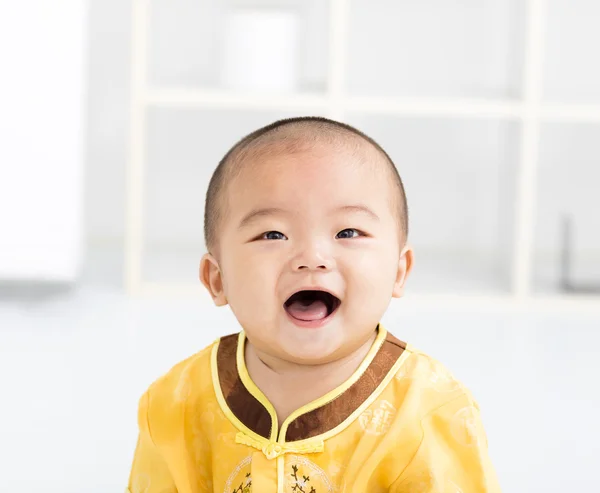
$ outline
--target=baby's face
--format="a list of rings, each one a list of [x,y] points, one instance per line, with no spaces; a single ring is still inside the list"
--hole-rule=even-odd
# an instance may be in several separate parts
[[[212,268],[213,297],[218,305],[228,303],[253,345],[273,357],[300,364],[320,364],[346,356],[364,344],[371,336],[393,296],[401,296],[405,278],[411,266],[412,252],[409,247],[402,247],[393,197],[394,190],[383,164],[364,164],[350,153],[319,149],[288,155],[270,156],[245,166],[242,171],[230,184],[227,191],[227,216],[219,230],[218,270],[210,255],[202,261]]]

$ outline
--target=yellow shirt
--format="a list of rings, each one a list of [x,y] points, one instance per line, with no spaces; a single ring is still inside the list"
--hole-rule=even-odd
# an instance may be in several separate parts
[[[379,325],[376,340],[362,364],[346,382],[328,394],[294,412],[280,425],[273,407],[250,378],[244,362],[245,332],[221,338],[209,347],[179,364],[151,385],[140,401],[138,418],[140,431],[128,486],[129,493],[325,493],[334,492],[479,493],[500,491],[487,451],[487,443],[477,406],[468,391],[435,360],[398,340]]]

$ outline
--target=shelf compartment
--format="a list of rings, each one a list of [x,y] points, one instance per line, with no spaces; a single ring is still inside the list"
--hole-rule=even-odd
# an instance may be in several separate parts
[[[519,124],[490,120],[407,118],[353,114],[348,120],[379,142],[394,160],[406,187],[411,223],[409,241],[415,248],[415,268],[407,286],[408,292],[440,294],[500,294],[510,292],[513,255],[513,244],[516,161],[518,156]]]
[[[544,101],[600,105],[600,67],[597,61],[600,57],[600,31],[597,26],[600,15],[600,3],[595,0],[547,0],[546,13],[545,48],[544,60],[543,95]]]
[[[600,299],[600,198],[598,185],[600,181],[600,124],[584,124],[546,123],[541,127],[540,160],[537,173],[537,207],[533,259],[533,287],[536,294],[565,294],[587,296],[594,287],[598,290],[596,294]]]
[[[350,0],[347,51],[347,91],[355,95],[415,96],[485,98],[517,98],[521,96],[522,58],[522,46],[524,37],[525,3],[518,0],[485,0],[457,3],[442,0]]]

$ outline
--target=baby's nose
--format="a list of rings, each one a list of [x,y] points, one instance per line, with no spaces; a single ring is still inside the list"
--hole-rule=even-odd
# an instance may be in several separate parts
[[[297,271],[305,270],[326,271],[333,269],[335,265],[335,261],[329,252],[328,253],[324,247],[310,247],[301,250],[293,261],[293,268]]]
[[[294,268],[297,270],[330,270],[331,268],[330,264],[327,262],[323,261],[322,263],[320,262],[312,262],[314,263],[308,262],[300,263]]]

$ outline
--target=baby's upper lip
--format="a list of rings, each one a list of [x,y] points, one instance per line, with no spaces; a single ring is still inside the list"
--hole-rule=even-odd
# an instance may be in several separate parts
[[[336,298],[341,301],[341,296],[334,290],[321,286],[312,285],[310,286],[306,286],[294,289],[293,291],[289,292],[285,299],[285,303],[294,295],[299,292],[304,291],[320,291],[328,293]]]

